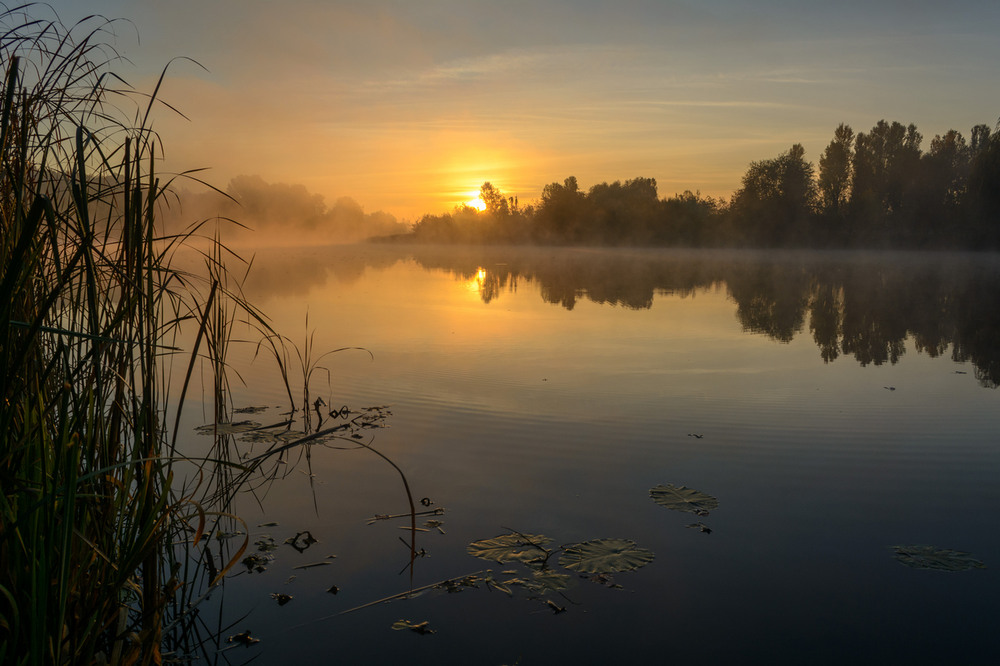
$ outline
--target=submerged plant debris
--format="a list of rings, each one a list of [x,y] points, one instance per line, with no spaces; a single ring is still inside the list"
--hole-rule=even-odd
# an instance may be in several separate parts
[[[270,554],[258,552],[245,557],[241,562],[246,568],[248,573],[263,573],[269,564],[273,561],[273,557]]]
[[[707,516],[711,510],[716,509],[719,504],[716,498],[700,491],[683,486],[675,486],[671,484],[660,484],[649,490],[650,496],[655,503],[671,510],[693,513],[699,516]]]
[[[621,585],[616,583],[612,575],[604,573],[594,574],[585,574],[580,574],[580,578],[587,580],[596,584],[615,589],[624,589]]]
[[[693,523],[685,525],[686,528],[696,529],[703,533],[711,534],[712,530],[706,525],[702,522]]]
[[[892,547],[895,553],[895,559],[908,567],[919,569],[928,569],[954,572],[972,569],[985,569],[986,565],[981,561],[973,557],[970,553],[948,549],[943,549],[927,545],[897,545]]]

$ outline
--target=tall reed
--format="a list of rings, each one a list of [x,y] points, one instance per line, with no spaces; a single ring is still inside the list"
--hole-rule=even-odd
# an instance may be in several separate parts
[[[171,183],[156,176],[159,141],[149,122],[160,86],[150,95],[139,94],[111,71],[119,56],[105,40],[110,22],[94,18],[70,28],[31,16],[40,6],[0,7],[0,63],[5,75],[0,120],[0,476],[0,664],[162,663],[169,651],[184,652],[183,637],[163,633],[184,625],[177,620],[193,600],[189,563],[175,548],[181,541],[197,548],[205,533],[208,509],[174,485],[173,452],[168,434],[170,397],[164,369],[178,351],[171,346],[184,321],[198,325],[198,342],[220,300],[218,282],[199,287],[170,261],[187,236],[164,236],[157,227],[157,212]],[[217,580],[225,566],[219,562],[210,578]],[[206,346],[209,356],[225,352]]]

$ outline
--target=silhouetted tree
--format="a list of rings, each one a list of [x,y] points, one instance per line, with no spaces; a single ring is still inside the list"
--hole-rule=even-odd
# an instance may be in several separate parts
[[[961,231],[969,168],[969,149],[963,136],[955,130],[950,130],[943,136],[937,135],[932,139],[929,152],[922,156],[913,195],[914,204],[906,222],[910,228],[907,235],[916,244],[926,246],[954,246],[958,241]]]
[[[686,189],[682,194],[674,195],[662,203],[662,219],[656,229],[652,240],[658,244],[692,246],[718,244],[717,224],[719,217],[719,206],[714,199],[701,197],[700,192],[694,193]]]
[[[566,178],[562,184],[552,183],[544,187],[541,201],[534,215],[535,240],[553,243],[570,243],[579,240],[578,229],[584,206],[584,195],[580,191],[575,175]]]
[[[587,217],[586,232],[589,240],[610,245],[646,244],[652,236],[659,207],[656,182],[653,178],[636,178],[625,182],[603,183],[593,186],[589,191],[586,198]]]
[[[486,212],[494,217],[505,217],[511,215],[511,207],[505,195],[497,188],[487,181],[481,186],[479,198],[484,202]]]
[[[828,241],[843,235],[843,220],[850,190],[852,167],[854,132],[850,126],[842,123],[835,130],[834,137],[820,158],[818,182],[821,210],[824,215],[827,227],[825,237],[820,241]],[[830,225],[837,225],[835,229],[830,229]]]
[[[987,127],[980,125],[973,129],[973,140],[971,148],[971,160],[968,186],[970,225],[967,233],[973,246],[981,249],[990,248],[995,249],[1000,248],[1000,122],[997,129],[991,133]]]
[[[433,215],[423,215],[420,220],[413,225],[413,234],[419,240],[425,242],[455,242],[459,240],[461,235],[451,214]]]
[[[913,124],[905,127],[897,122],[888,123],[881,119],[868,134],[858,133],[855,143],[851,192],[851,212],[854,224],[853,235],[856,241],[882,243],[906,240],[903,233],[901,216],[913,210],[911,205],[907,211],[907,195],[912,193],[918,170],[922,137]]]
[[[732,212],[749,241],[754,244],[775,245],[794,245],[802,243],[808,236],[809,226],[816,200],[816,190],[813,165],[804,159],[804,148],[799,144],[794,144],[790,149],[776,158],[752,163],[743,178],[741,187],[733,197]]]

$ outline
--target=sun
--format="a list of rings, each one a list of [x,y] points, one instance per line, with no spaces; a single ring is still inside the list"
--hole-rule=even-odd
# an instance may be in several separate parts
[[[481,212],[486,209],[486,204],[482,199],[477,196],[476,198],[465,201],[464,205],[475,209]]]

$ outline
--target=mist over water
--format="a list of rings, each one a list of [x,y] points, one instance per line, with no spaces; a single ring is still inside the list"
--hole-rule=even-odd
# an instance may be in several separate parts
[[[250,245],[260,247],[345,244],[357,243],[373,237],[394,235],[409,231],[409,225],[382,211],[368,212],[354,199],[344,196],[329,205],[321,195],[310,193],[302,184],[268,183],[258,176],[242,175],[231,180],[223,192],[179,190],[174,206],[164,210],[165,227],[176,232],[195,221],[208,221],[205,233],[213,233],[217,225],[227,243],[243,246]]]

